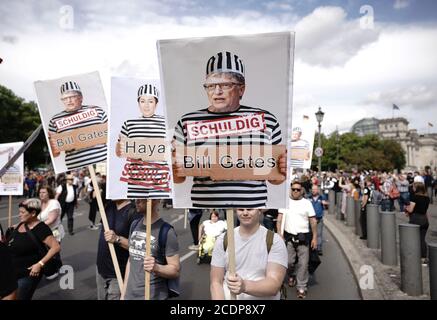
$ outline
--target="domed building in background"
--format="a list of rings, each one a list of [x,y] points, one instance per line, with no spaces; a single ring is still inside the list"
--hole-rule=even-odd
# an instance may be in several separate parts
[[[372,118],[364,118],[355,123],[351,128],[351,132],[355,133],[360,136],[371,134],[378,135],[380,138],[385,139],[395,140],[399,142],[405,152],[406,162],[406,166],[405,170],[423,170],[425,166],[429,166],[435,170],[437,169],[437,133],[425,134],[418,134],[417,129],[409,129],[408,126],[409,122],[404,117],[398,117],[378,120],[380,119]]]

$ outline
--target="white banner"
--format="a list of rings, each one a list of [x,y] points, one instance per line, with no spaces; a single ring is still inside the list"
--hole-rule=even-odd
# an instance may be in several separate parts
[[[0,180],[0,195],[23,195],[24,163],[24,155],[22,154],[12,166],[10,166]],[[22,146],[24,142],[16,142],[10,143],[0,144],[0,168],[4,166]]]
[[[152,198],[157,199],[163,199],[170,198],[172,194],[172,187],[169,162],[171,164],[170,145],[166,138],[165,99],[161,93],[159,79],[111,78],[111,101],[109,126],[107,198],[114,199]]]
[[[106,161],[107,147],[107,104],[98,71],[90,73],[68,76],[57,79],[35,82],[35,88],[38,101],[38,106],[55,173],[57,174]]]
[[[190,162],[184,154],[173,155],[173,163],[175,198],[173,205],[178,208],[232,208],[257,207],[282,208],[287,206],[288,196],[286,148],[289,143],[288,137],[291,127],[288,121],[291,111],[294,34],[289,32],[263,34],[168,40],[158,41],[161,80],[165,96],[169,129],[168,137],[177,150],[185,150],[191,154],[192,150],[183,147],[196,148],[194,157],[196,170],[190,170]],[[256,147],[266,145],[282,146],[284,151],[274,156],[270,155],[257,156],[233,154],[229,153],[232,146],[247,146]],[[215,170],[221,164],[202,164],[204,159],[226,159],[226,166],[221,166],[224,171],[220,172]],[[273,180],[257,174],[255,170],[265,172],[268,168],[275,170],[272,174]],[[216,157],[203,157],[205,147],[210,152],[226,152]],[[246,152],[248,148],[243,148],[238,152]],[[206,175],[200,177],[199,169]]]
[[[291,142],[288,155],[289,155],[291,167],[294,168],[302,168],[309,169],[311,165],[316,125],[315,119],[311,119],[305,116],[300,119],[294,119],[292,123],[292,133]]]

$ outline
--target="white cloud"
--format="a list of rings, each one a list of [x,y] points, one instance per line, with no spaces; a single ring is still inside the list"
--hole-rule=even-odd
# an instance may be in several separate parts
[[[341,7],[319,7],[310,14],[299,21],[296,26],[296,49],[297,57],[303,61],[311,65],[318,65],[326,67],[335,66],[342,66],[351,58],[357,54],[363,47],[377,40],[379,33],[379,29],[361,29],[360,24],[358,19],[352,20],[346,20],[347,14]]]
[[[263,3],[263,6],[268,10],[278,10],[291,11],[293,10],[293,6],[290,3],[286,2],[266,2],[268,3]]]
[[[308,109],[312,112],[316,112],[319,104],[327,112],[322,129],[328,133],[334,130],[336,125],[344,126],[365,117],[371,117],[384,118],[393,116],[390,109],[393,102],[401,107],[399,115],[411,120],[410,128],[420,128],[421,119],[437,119],[437,104],[435,83],[437,83],[437,61],[434,57],[433,52],[437,52],[437,44],[434,40],[437,36],[437,26],[418,27],[394,26],[381,27],[381,34],[377,41],[362,49],[343,66],[326,68],[297,61],[295,65],[294,83],[295,109]],[[311,96],[311,98],[301,99],[298,98]]]
[[[319,106],[327,113],[321,127],[324,132],[331,133],[338,124],[340,130],[344,130],[362,117],[391,117],[389,108],[393,102],[399,105],[407,118],[411,118],[411,128],[422,119],[437,119],[435,90],[437,63],[435,56],[437,49],[437,27],[433,25],[423,26],[377,25],[374,30],[361,30],[358,19],[348,19],[345,10],[337,7],[320,7],[305,17],[298,19],[292,12],[276,15],[250,10],[230,16],[167,15],[161,13],[171,9],[176,0],[167,0],[158,11],[153,9],[157,1],[147,1],[143,5],[136,3],[104,7],[101,3],[87,2],[87,10],[83,7],[85,0],[74,3],[76,27],[73,31],[64,30],[59,27],[59,1],[45,2],[32,7],[21,2],[12,2],[12,13],[19,9],[21,19],[17,19],[18,13],[8,15],[0,23],[0,40],[12,36],[14,41],[0,41],[3,62],[0,66],[0,84],[5,85],[24,98],[34,100],[33,81],[98,70],[101,74],[105,89],[109,88],[109,76],[125,76],[151,78],[159,76],[156,40],[177,38],[256,33],[290,30],[296,30],[296,44],[294,84],[294,114],[300,116],[304,114],[313,115]],[[182,3],[187,9],[196,2],[188,0]],[[0,17],[7,11],[0,6]],[[406,111],[414,112],[411,117]],[[390,101],[397,96],[402,98]]]
[[[409,0],[395,0],[394,7],[393,5],[394,9],[398,10],[403,9],[409,6],[410,4]]]
[[[410,87],[401,88],[397,88],[382,92],[374,92],[370,93],[364,103],[375,104],[379,104],[382,106],[386,106],[391,109],[393,103],[402,108],[403,106],[407,107],[411,107],[417,109],[429,108],[437,106],[437,87],[432,88],[424,85],[414,85]]]

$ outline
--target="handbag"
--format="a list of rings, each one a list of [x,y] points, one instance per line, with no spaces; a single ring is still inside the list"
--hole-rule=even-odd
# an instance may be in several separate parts
[[[393,184],[389,192],[389,195],[390,199],[396,199],[400,197],[400,193],[396,186]]]
[[[320,264],[321,262],[319,255],[317,250],[314,250],[310,248],[309,251],[310,249],[309,255],[308,270],[310,274],[313,274]]]
[[[62,266],[63,265],[59,254],[54,255],[49,261],[47,261],[42,269],[43,274],[47,277],[51,276],[58,272],[59,270]],[[36,237],[31,231],[28,227],[27,224],[24,224],[27,233],[33,242],[37,245],[41,259],[46,255],[48,251],[47,246],[36,238]]]

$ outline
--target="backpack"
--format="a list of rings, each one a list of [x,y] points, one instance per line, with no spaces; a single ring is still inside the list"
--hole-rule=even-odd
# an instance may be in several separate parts
[[[396,183],[392,183],[392,185],[390,189],[389,194],[390,199],[396,199],[400,197],[400,193],[395,184]]]
[[[273,245],[274,233],[272,230],[268,229],[267,231],[266,240],[266,246],[267,252],[269,255],[272,245]],[[280,290],[280,299],[282,300],[286,300],[287,296],[287,291],[284,283],[282,283]],[[227,249],[228,242],[227,235],[227,230],[224,234],[223,247],[224,251],[228,250]]]
[[[158,258],[157,256],[158,261],[164,262],[164,265],[167,264],[165,253],[166,249],[167,238],[169,230],[173,228],[170,224],[164,221],[160,228],[158,238]],[[167,279],[168,294],[169,298],[178,297],[180,294],[180,277],[172,279]],[[134,220],[132,224],[130,230],[130,235],[132,232],[143,219],[143,218]]]

